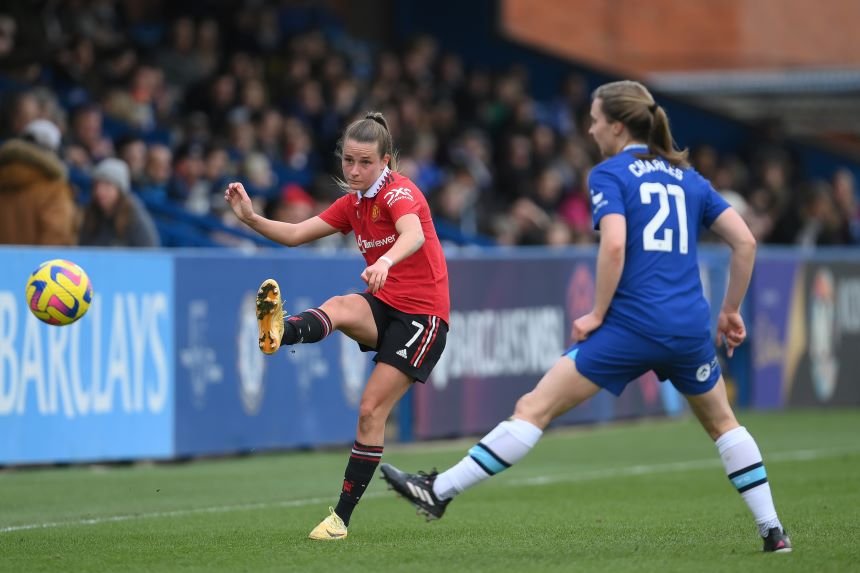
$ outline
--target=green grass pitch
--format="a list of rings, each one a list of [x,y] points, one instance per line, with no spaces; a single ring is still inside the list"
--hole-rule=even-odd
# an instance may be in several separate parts
[[[305,538],[336,500],[348,451],[275,454],[192,463],[1,471],[0,476],[0,571],[323,571],[426,572],[675,571],[857,571],[860,563],[860,410],[825,410],[740,414],[762,449],[778,511],[796,547],[792,554],[764,554],[748,510],[725,476],[713,445],[694,420],[648,421],[550,431],[533,452],[517,466],[453,501],[442,521],[427,523],[376,479],[354,515],[347,540],[317,543]],[[385,460],[407,470],[444,468],[459,460],[474,440],[387,447]]]

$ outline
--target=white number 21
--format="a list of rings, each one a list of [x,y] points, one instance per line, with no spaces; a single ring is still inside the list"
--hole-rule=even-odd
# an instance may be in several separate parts
[[[643,248],[647,251],[654,251],[671,252],[673,248],[673,229],[667,228],[662,228],[670,214],[671,210],[668,197],[672,196],[678,221],[679,237],[679,250],[681,254],[688,254],[688,240],[687,215],[684,191],[682,187],[672,184],[665,185],[653,182],[641,183],[640,190],[640,197],[643,204],[651,204],[653,195],[657,195],[659,205],[658,210],[643,230]],[[661,237],[656,236],[662,230]]]

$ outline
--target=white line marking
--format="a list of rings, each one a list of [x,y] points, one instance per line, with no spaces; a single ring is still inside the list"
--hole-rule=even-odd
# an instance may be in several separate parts
[[[330,502],[332,497],[311,498],[273,502],[264,502],[161,511],[77,519],[62,521],[15,525],[0,527],[0,534],[40,529],[96,525],[144,519],[184,517],[197,514],[220,513],[299,507]],[[664,473],[676,471],[705,469],[722,466],[720,460],[716,457],[709,459],[646,465],[638,465],[584,472],[580,474],[562,474],[515,479],[501,483],[507,487],[536,486],[566,482],[582,482],[615,477]],[[857,448],[805,450],[767,454],[764,462],[807,461],[843,455],[860,453]],[[364,499],[387,496],[389,492],[372,492],[364,495]]]
[[[721,460],[715,456],[714,458],[676,462],[670,462],[658,464],[638,465],[589,471],[576,474],[562,474],[546,476],[539,476],[510,480],[505,484],[509,486],[525,486],[544,485],[557,483],[590,481],[615,477],[668,473],[677,471],[707,469],[722,466]],[[806,461],[847,454],[860,453],[857,448],[847,448],[843,449],[802,450],[769,454],[764,457],[765,464],[789,461]]]
[[[195,508],[156,512],[150,512],[79,519],[64,521],[17,525],[8,526],[0,528],[0,534],[20,531],[86,525],[94,525],[143,519],[181,517],[198,514],[215,513],[224,513],[238,511],[249,511],[266,509],[300,507],[321,503],[332,502],[330,497],[324,498],[320,497],[276,502],[264,502]],[[386,494],[382,492],[366,493],[362,498],[375,497],[381,497]]]

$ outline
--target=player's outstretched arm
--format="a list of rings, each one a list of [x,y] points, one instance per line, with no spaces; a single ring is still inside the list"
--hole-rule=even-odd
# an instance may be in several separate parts
[[[571,337],[574,341],[584,340],[588,335],[602,324],[618,286],[624,267],[626,255],[626,220],[624,216],[619,214],[607,214],[600,219],[600,240],[597,261],[597,273],[595,289],[595,302],[592,311],[574,321]]]
[[[225,198],[238,218],[244,223],[266,238],[287,246],[296,246],[310,242],[337,232],[335,228],[316,216],[296,224],[270,220],[258,214],[254,211],[252,203],[243,185],[238,182],[229,183],[225,191]]]
[[[753,270],[756,248],[756,241],[744,220],[733,208],[728,208],[711,224],[711,229],[729,245],[732,250],[728,288],[717,320],[717,338],[719,344],[725,342],[729,356],[732,356],[734,348],[740,345],[746,337],[745,325],[740,314],[740,306],[747,291]]]

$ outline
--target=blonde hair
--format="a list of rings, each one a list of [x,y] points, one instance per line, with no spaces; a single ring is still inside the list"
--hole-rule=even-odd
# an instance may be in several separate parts
[[[663,108],[656,103],[652,95],[644,85],[636,81],[624,80],[603,84],[593,92],[593,99],[600,99],[602,111],[609,121],[617,121],[623,123],[635,140],[647,142],[649,152],[636,155],[643,159],[663,158],[675,167],[689,167],[689,150],[677,148],[670,129],[668,116]]]

